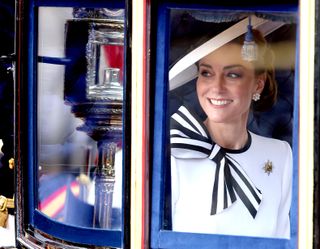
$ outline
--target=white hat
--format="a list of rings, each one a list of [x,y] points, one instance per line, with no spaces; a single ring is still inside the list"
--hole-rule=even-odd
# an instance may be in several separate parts
[[[238,37],[242,35],[247,31],[247,27],[249,22],[249,17],[247,17],[217,35],[198,47],[193,50],[183,57],[170,69],[169,74],[169,91],[173,90],[176,88],[181,86],[197,77],[198,70],[195,64],[199,60],[217,49]],[[282,26],[285,23],[271,21],[251,15],[251,24],[254,29],[257,29],[265,36]]]

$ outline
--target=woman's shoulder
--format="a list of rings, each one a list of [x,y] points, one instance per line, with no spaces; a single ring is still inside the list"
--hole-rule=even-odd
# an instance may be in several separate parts
[[[252,140],[252,144],[254,144],[256,146],[262,147],[262,149],[266,150],[273,149],[271,150],[276,150],[279,152],[287,151],[287,153],[291,153],[291,147],[287,141],[282,140],[274,138],[267,137],[256,134],[250,131],[249,133],[250,133]]]
[[[267,162],[270,161],[275,169],[273,175],[274,177],[278,176],[282,178],[283,177],[288,177],[291,175],[293,164],[293,159],[292,150],[288,142],[286,141],[273,138],[266,137],[259,135],[250,132],[252,140],[252,142],[248,153],[253,156],[250,158],[255,158],[259,161]]]

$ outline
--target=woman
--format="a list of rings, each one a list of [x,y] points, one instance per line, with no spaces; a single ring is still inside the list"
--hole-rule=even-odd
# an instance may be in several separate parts
[[[291,148],[287,142],[282,141],[257,135],[247,130],[248,116],[251,108],[260,111],[267,109],[275,103],[277,90],[272,65],[272,57],[265,40],[259,31],[253,30],[253,37],[258,46],[258,58],[253,61],[246,61],[241,54],[244,37],[237,38],[221,46],[202,58],[197,62],[198,74],[196,85],[198,100],[207,117],[203,123],[189,106],[181,106],[177,112],[171,116],[171,154],[172,208],[172,226],[174,231],[269,237],[290,238],[290,230],[289,213],[291,201],[292,159]]]

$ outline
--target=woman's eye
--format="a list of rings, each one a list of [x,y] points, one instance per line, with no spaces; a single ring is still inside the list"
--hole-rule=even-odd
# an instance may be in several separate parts
[[[206,77],[210,77],[211,75],[211,73],[209,71],[205,70],[201,70],[200,73],[201,76]]]
[[[230,72],[231,73],[227,73],[227,77],[235,79],[236,78],[240,78],[241,76],[242,75],[238,73]]]

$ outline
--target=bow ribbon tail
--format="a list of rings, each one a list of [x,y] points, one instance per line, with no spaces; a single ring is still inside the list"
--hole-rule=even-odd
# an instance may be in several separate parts
[[[254,185],[246,175],[241,168],[239,168],[236,164],[232,162],[230,157],[227,157],[228,165],[229,165],[233,172],[231,173],[232,177],[232,185],[235,191],[248,210],[254,219],[256,215],[262,198],[262,196],[261,191],[257,188]]]
[[[211,212],[211,216],[221,212],[225,209],[232,205],[237,199],[234,190],[232,186],[232,177],[230,171],[229,166],[225,157],[225,153],[220,149],[213,159],[216,163],[216,167],[214,183],[212,195]]]
[[[225,183],[226,189],[228,192],[228,200],[230,199],[231,203],[228,201],[228,204],[224,207],[226,208],[228,207],[237,200],[237,199],[234,188],[233,189],[232,182],[232,176],[230,171],[230,167],[229,166],[225,166],[224,170],[225,178]]]
[[[220,164],[217,164],[215,174],[214,184],[213,189],[212,196],[211,211],[211,215],[215,215],[217,212],[218,196],[218,190],[219,178]]]

